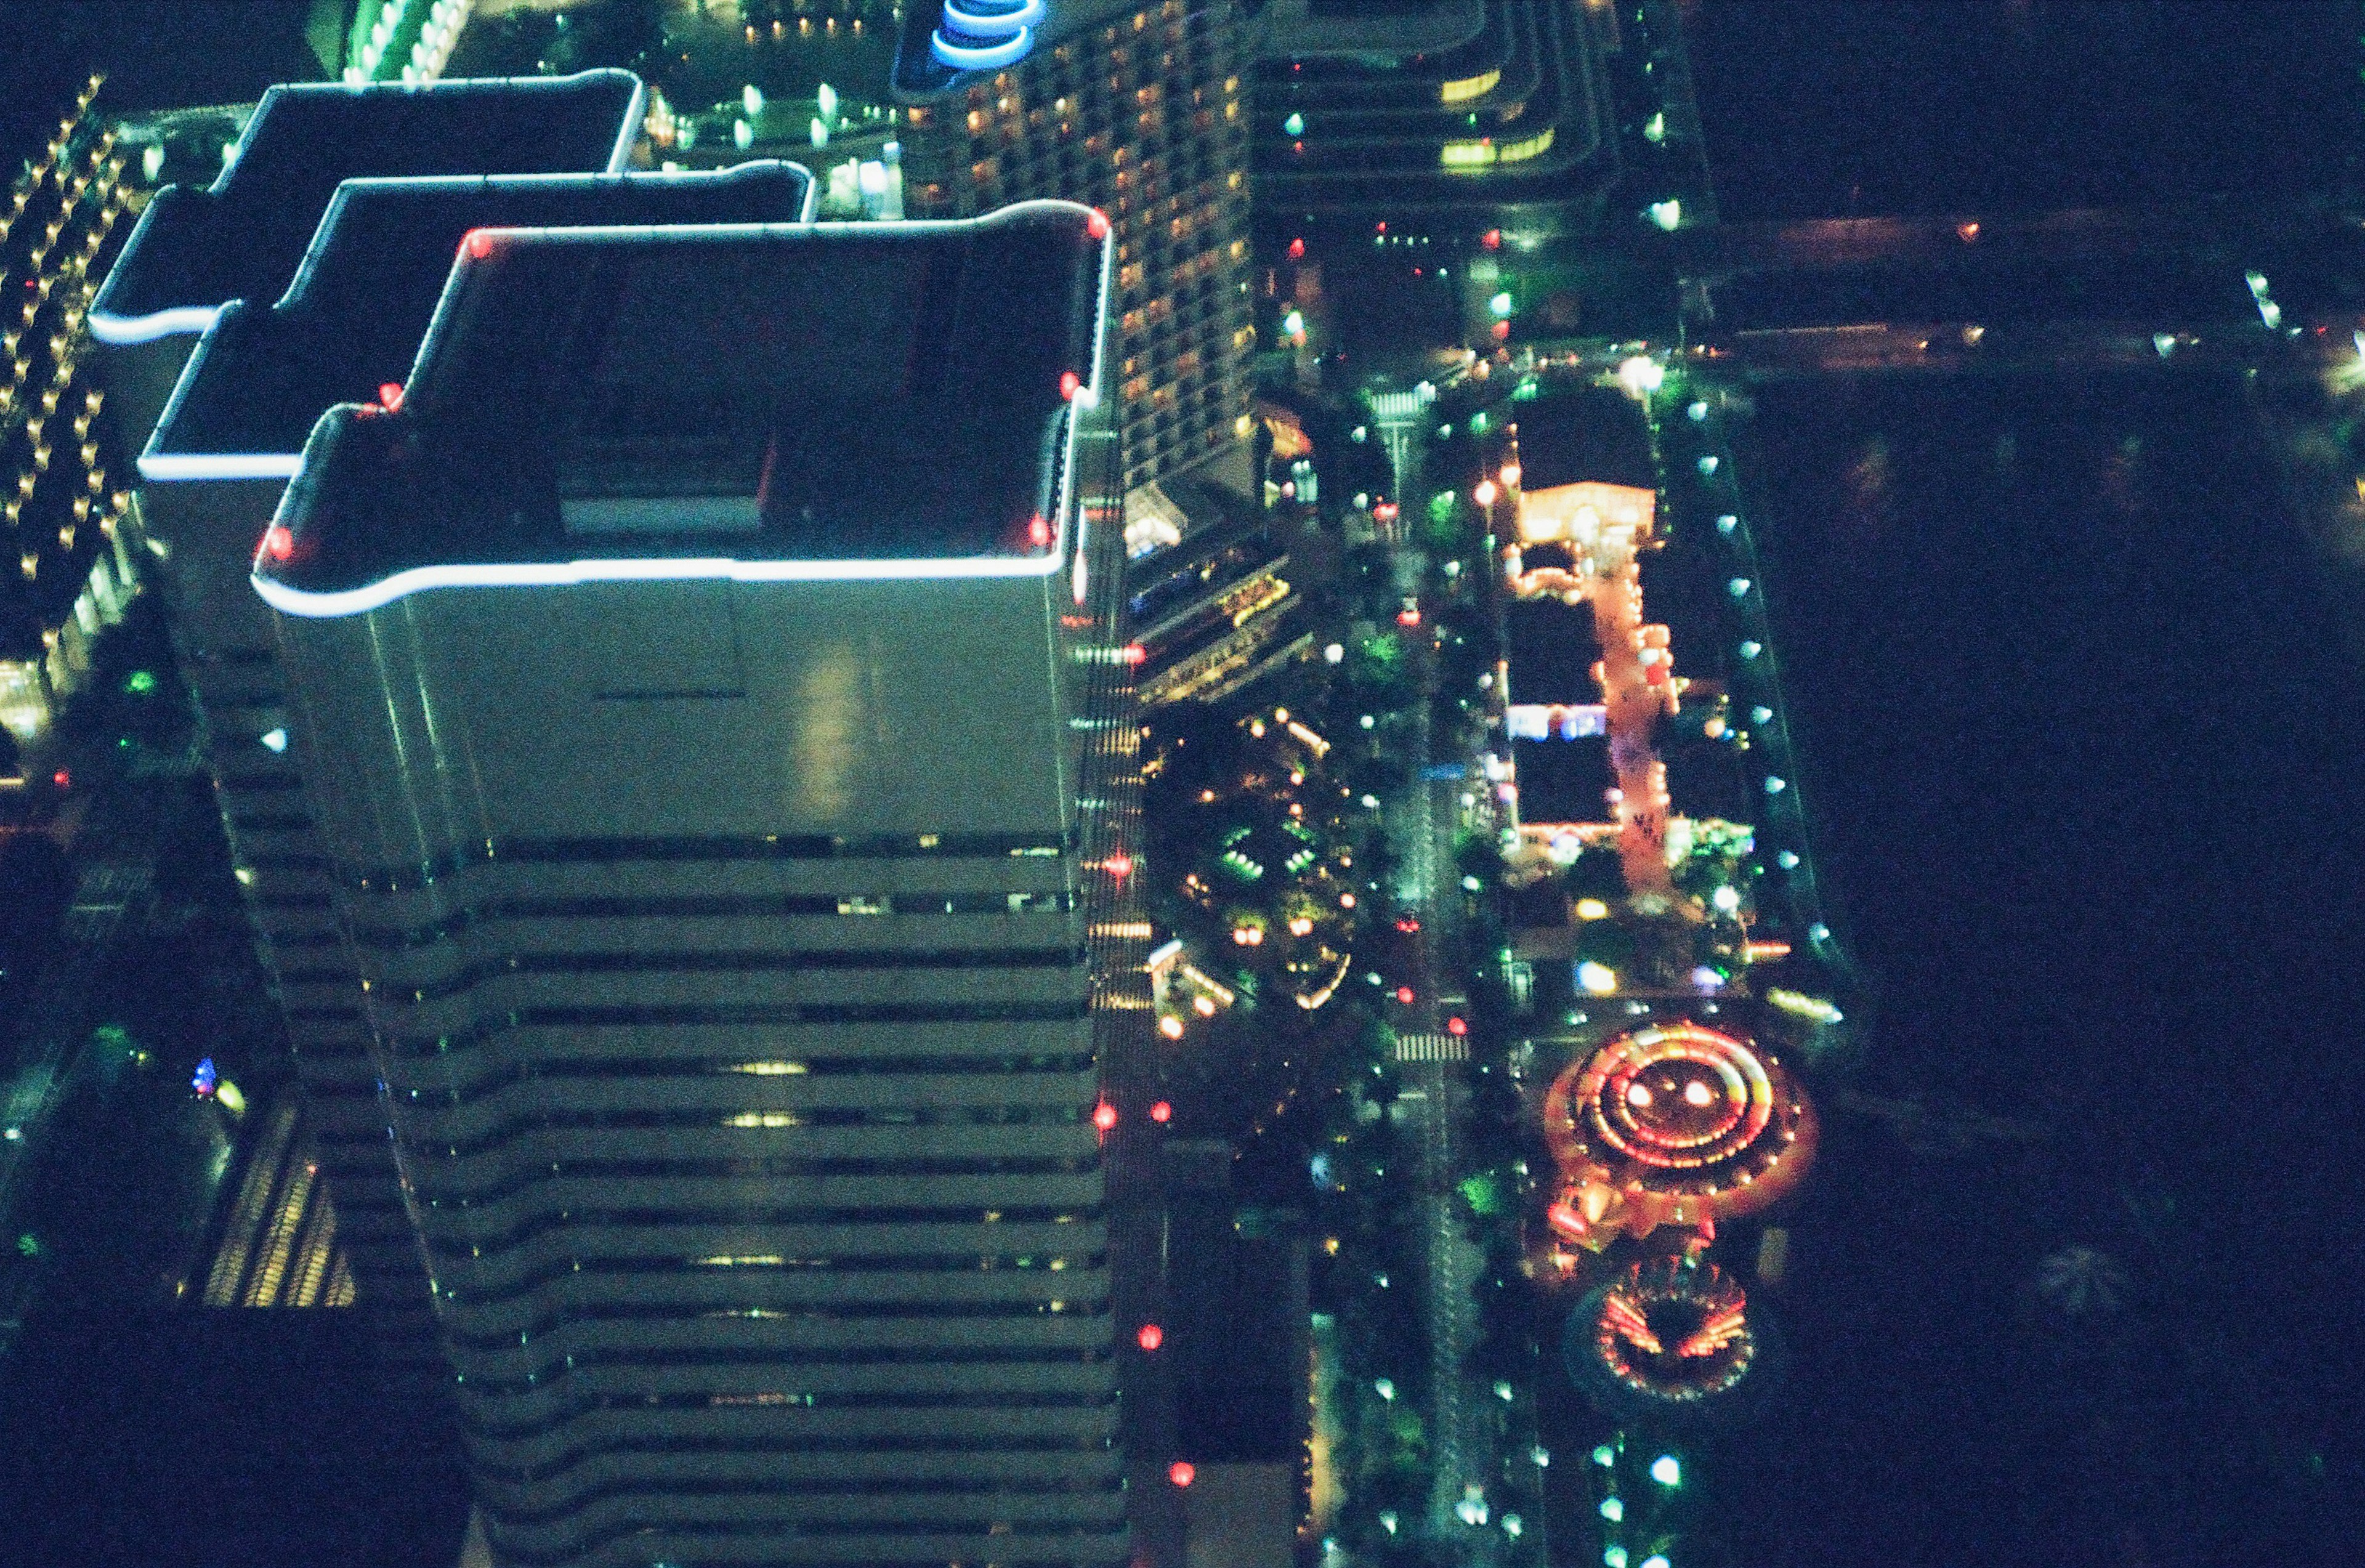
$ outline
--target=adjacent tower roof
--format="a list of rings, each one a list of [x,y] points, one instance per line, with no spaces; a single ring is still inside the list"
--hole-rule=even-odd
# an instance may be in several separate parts
[[[222,175],[207,190],[171,186],[156,195],[92,306],[90,328],[104,342],[128,343],[164,335],[203,331],[230,299],[276,300],[286,291],[337,186],[347,178],[480,173],[592,173],[622,170],[642,117],[644,85],[627,71],[596,70],[564,78],[447,82],[422,88],[311,84],[275,86],[263,95]]]
[[[148,480],[291,476],[315,420],[333,404],[375,399],[384,386],[406,381],[454,267],[454,253],[470,230],[489,228],[801,221],[810,216],[813,183],[806,170],[769,161],[719,173],[435,177],[352,180],[339,186],[286,297],[275,304],[245,299],[226,306],[196,353],[139,465]]]

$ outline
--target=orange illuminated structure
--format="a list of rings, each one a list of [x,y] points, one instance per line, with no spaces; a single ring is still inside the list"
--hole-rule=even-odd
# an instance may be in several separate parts
[[[1572,1376],[1611,1406],[1633,1413],[1664,1412],[1727,1393],[1749,1374],[1760,1353],[1759,1338],[1748,1320],[1745,1293],[1714,1266],[1687,1258],[1669,1258],[1633,1265],[1587,1296],[1575,1314],[1564,1347]]]
[[[1517,498],[1517,540],[1503,552],[1507,582],[1518,598],[1554,597],[1591,606],[1603,658],[1594,668],[1604,695],[1604,724],[1610,739],[1610,762],[1619,782],[1620,851],[1629,886],[1635,890],[1666,892],[1670,887],[1664,856],[1669,809],[1664,767],[1651,745],[1651,732],[1661,713],[1674,714],[1680,700],[1666,627],[1644,623],[1639,554],[1653,541],[1654,492],[1642,487],[1586,480],[1520,491]]]
[[[1681,1021],[1650,1025],[1618,1036],[1561,1072],[1544,1096],[1543,1130],[1563,1182],[1561,1196],[1547,1211],[1546,1223],[1558,1238],[1596,1251],[1621,1234],[1641,1238],[1663,1226],[1696,1227],[1763,1209],[1789,1190],[1811,1162],[1816,1126],[1810,1105],[1776,1058],[1732,1034]]]

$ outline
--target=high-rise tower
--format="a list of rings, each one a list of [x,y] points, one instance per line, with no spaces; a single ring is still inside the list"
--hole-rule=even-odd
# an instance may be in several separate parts
[[[1058,196],[1093,204],[1115,221],[1113,388],[1121,393],[1125,483],[1128,489],[1195,467],[1243,491],[1249,487],[1249,361],[1253,350],[1248,233],[1248,128],[1240,9],[1236,0],[918,0],[907,6],[893,81],[906,121],[901,129],[906,210],[915,217],[969,216],[1019,199]]]
[[[1119,832],[1133,734],[1114,592],[1123,557],[1102,340],[1112,264],[1107,220],[1080,206],[1036,202],[972,223],[476,231],[397,409],[341,407],[319,423],[255,562],[253,585],[275,614],[298,756],[335,879],[496,1555],[521,1563],[1114,1562],[1126,1558],[1095,1032],[1147,1015],[1109,1005],[1129,856]]]

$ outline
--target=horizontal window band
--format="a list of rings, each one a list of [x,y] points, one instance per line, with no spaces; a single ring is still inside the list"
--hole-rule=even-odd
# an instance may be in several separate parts
[[[1121,1518],[1103,1521],[1044,1520],[1037,1528],[1018,1529],[1028,1521],[1008,1521],[1012,1528],[995,1534],[983,1519],[966,1531],[956,1525],[902,1521],[866,1525],[853,1523],[705,1521],[624,1522],[578,1536],[569,1534],[565,1547],[539,1552],[504,1538],[499,1548],[502,1561],[528,1568],[547,1568],[581,1560],[612,1541],[633,1536],[694,1536],[739,1541],[751,1538],[785,1542],[816,1538],[938,1537],[958,1557],[935,1556],[906,1561],[868,1554],[856,1561],[859,1568],[954,1568],[974,1558],[999,1563],[1010,1559],[1039,1568],[1117,1568],[1128,1559],[1127,1539]],[[1019,1543],[1040,1537],[1041,1546],[1024,1551]],[[1098,1533],[1106,1554],[1091,1554]],[[729,1561],[740,1564],[753,1561],[734,1551]]]
[[[549,1180],[590,1181],[693,1179],[773,1180],[840,1176],[885,1176],[902,1178],[933,1175],[972,1176],[1086,1175],[1100,1170],[1098,1159],[795,1159],[752,1157],[725,1159],[577,1159],[565,1161],[561,1173],[537,1170],[510,1175],[508,1179],[467,1191],[435,1191],[432,1195],[449,1203],[472,1204],[495,1203]],[[413,1158],[427,1151],[412,1148]]]
[[[350,887],[394,892],[424,886],[439,876],[500,861],[529,864],[595,864],[655,860],[681,861],[943,858],[1057,857],[1070,848],[1055,835],[944,834],[846,836],[818,835],[521,839],[481,842],[468,852],[454,851],[427,863],[399,868],[346,868],[342,878]]]
[[[957,1207],[820,1205],[771,1208],[734,1205],[686,1208],[577,1208],[537,1212],[498,1233],[479,1228],[465,1240],[498,1250],[515,1249],[553,1231],[576,1228],[593,1234],[603,1228],[666,1226],[712,1226],[965,1225],[1097,1225],[1105,1221],[1104,1210],[1098,1204],[1069,1205],[1033,1205],[990,1209],[968,1205]],[[608,1317],[632,1317],[639,1313],[626,1303],[597,1314]],[[644,1314],[658,1318],[678,1316],[678,1308],[666,1307]]]
[[[408,1125],[407,1104],[397,1111],[398,1137],[432,1157],[452,1160],[483,1158],[534,1134],[567,1136],[589,1132],[703,1131],[722,1135],[746,1133],[788,1134],[802,1129],[1075,1126],[1083,1124],[1086,1113],[1082,1102],[1060,1104],[965,1105],[915,1107],[832,1106],[743,1110],[703,1109],[523,1110],[502,1115],[489,1126],[463,1137]],[[734,1123],[734,1115],[758,1119]],[[768,1114],[779,1119],[768,1123],[760,1119]]]
[[[292,768],[242,773],[220,772],[216,777],[221,792],[230,794],[275,794],[301,790],[303,784],[301,774]]]
[[[868,918],[890,910],[846,911],[845,904],[866,894],[817,894],[722,895],[686,897],[503,899],[457,910],[438,921],[407,927],[378,926],[356,928],[353,938],[358,946],[400,951],[428,946],[482,924],[515,920],[750,919],[808,916]],[[1067,913],[1074,907],[1073,895],[1064,892],[898,892],[885,897],[895,914],[1028,914]],[[1014,908],[1012,898],[1026,901]]]
[[[1114,1386],[1105,1392],[1037,1391],[988,1391],[940,1394],[807,1394],[800,1390],[794,1408],[845,1410],[981,1410],[1016,1413],[1031,1410],[1090,1410],[1115,1406],[1118,1395]],[[708,1411],[720,1408],[707,1393],[647,1395],[602,1394],[588,1392],[564,1396],[561,1410],[548,1411],[538,1418],[505,1423],[486,1418],[486,1406],[504,1397],[504,1390],[491,1401],[461,1406],[461,1428],[471,1435],[485,1439],[511,1440],[552,1431],[592,1410],[657,1411]],[[565,1387],[561,1380],[523,1391],[522,1397]],[[475,1386],[463,1375],[456,1382],[464,1396]],[[768,1408],[751,1403],[743,1408]]]
[[[532,1465],[504,1464],[482,1453],[472,1457],[471,1469],[489,1482],[529,1485],[553,1479],[577,1466],[602,1458],[639,1454],[752,1455],[827,1453],[863,1454],[957,1453],[988,1458],[1015,1455],[1114,1457],[1114,1439],[1104,1436],[998,1432],[973,1436],[934,1434],[897,1434],[855,1435],[819,1433],[771,1438],[753,1433],[738,1436],[622,1437],[588,1442]]]
[[[315,826],[315,819],[308,812],[281,812],[266,814],[234,814],[228,818],[231,830],[242,833],[311,831]]]
[[[464,1030],[430,1038],[379,1036],[381,1045],[392,1055],[413,1058],[479,1043],[514,1028],[663,1027],[712,1025],[772,1027],[802,1025],[973,1023],[1079,1023],[1088,1016],[1084,1001],[928,1004],[700,1004],[516,1009],[499,1020],[486,1020]]]
[[[1072,1473],[1037,1477],[983,1474],[960,1476],[899,1476],[838,1479],[768,1477],[699,1480],[678,1475],[622,1476],[588,1485],[560,1504],[513,1509],[494,1501],[485,1505],[488,1519],[513,1526],[548,1527],[616,1498],[639,1495],[672,1497],[754,1496],[990,1496],[1060,1498],[1121,1492],[1125,1484],[1121,1474],[1088,1475]],[[983,1532],[994,1520],[938,1520],[947,1533],[968,1529]]]
[[[919,969],[985,970],[1082,969],[1088,957],[1082,947],[978,949],[875,949],[816,948],[760,951],[561,953],[522,955],[471,964],[432,980],[411,983],[381,980],[376,982],[381,1000],[407,991],[413,1002],[441,1001],[498,980],[512,977],[628,974],[743,974]]]
[[[1075,1296],[1056,1298],[999,1297],[972,1300],[846,1300],[824,1303],[800,1302],[777,1308],[785,1318],[818,1324],[884,1320],[919,1322],[939,1319],[1002,1319],[1009,1322],[1037,1324],[1053,1317],[1067,1321],[1091,1321],[1109,1315],[1111,1308],[1107,1294],[1079,1275],[1074,1282],[1086,1288]],[[595,1304],[577,1305],[546,1305],[533,1319],[506,1323],[507,1333],[545,1333],[554,1330],[575,1312],[588,1312]],[[482,1302],[445,1290],[443,1298],[463,1311],[511,1299],[510,1295],[489,1295]],[[701,1305],[676,1304],[671,1310],[686,1312],[706,1309]],[[1060,1310],[1051,1310],[1055,1300]]]
[[[1057,1054],[1012,1052],[878,1056],[830,1056],[801,1048],[796,1060],[749,1061],[744,1052],[726,1056],[628,1058],[570,1057],[514,1059],[480,1076],[420,1089],[435,1092],[479,1099],[521,1081],[544,1080],[677,1079],[694,1083],[713,1076],[869,1077],[874,1076],[973,1077],[1073,1074],[1093,1071],[1097,1059],[1090,1051]]]
[[[265,930],[264,935],[275,948],[288,949],[337,948],[342,945],[342,937],[333,929],[291,928],[282,930]],[[355,971],[349,967],[337,971],[349,978],[355,977]]]
[[[846,1367],[1107,1367],[1117,1354],[1113,1336],[1108,1342],[1093,1346],[983,1347],[871,1347],[854,1349],[663,1346],[638,1348],[597,1347],[570,1352],[571,1360],[554,1353],[532,1369],[542,1382],[566,1372],[580,1374],[609,1367],[656,1367],[668,1369],[737,1367],[799,1369]],[[530,1385],[523,1377],[475,1372],[469,1381],[483,1386],[508,1386],[510,1392],[522,1392]],[[514,1333],[485,1348],[516,1353],[521,1350]],[[480,1348],[459,1340],[465,1350]]]

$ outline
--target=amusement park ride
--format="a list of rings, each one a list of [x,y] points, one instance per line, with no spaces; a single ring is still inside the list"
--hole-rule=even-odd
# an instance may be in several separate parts
[[[1795,1076],[1752,1032],[1751,958],[1788,954],[1784,944],[1731,941],[1734,974],[1697,984],[1687,958],[1700,928],[1733,919],[1730,894],[1706,902],[1679,891],[1671,869],[1695,826],[1672,817],[1666,771],[1653,737],[1661,718],[1676,715],[1686,682],[1676,677],[1668,627],[1644,622],[1640,559],[1655,543],[1653,490],[1587,480],[1521,490],[1516,455],[1502,475],[1516,505],[1517,532],[1503,553],[1507,586],[1518,599],[1552,598],[1590,610],[1602,657],[1592,670],[1602,692],[1602,727],[1613,779],[1610,824],[1523,824],[1515,856],[1533,875],[1549,859],[1566,863],[1580,843],[1615,847],[1627,894],[1612,915],[1631,927],[1646,959],[1626,974],[1583,965],[1578,986],[1597,1015],[1530,1102],[1553,1163],[1533,1259],[1538,1278],[1577,1303],[1566,1316],[1561,1352],[1571,1375],[1607,1413],[1621,1418],[1699,1415],[1747,1378],[1762,1355],[1762,1334],[1733,1271],[1709,1260],[1721,1222],[1759,1214],[1796,1189],[1815,1155],[1816,1114]]]

